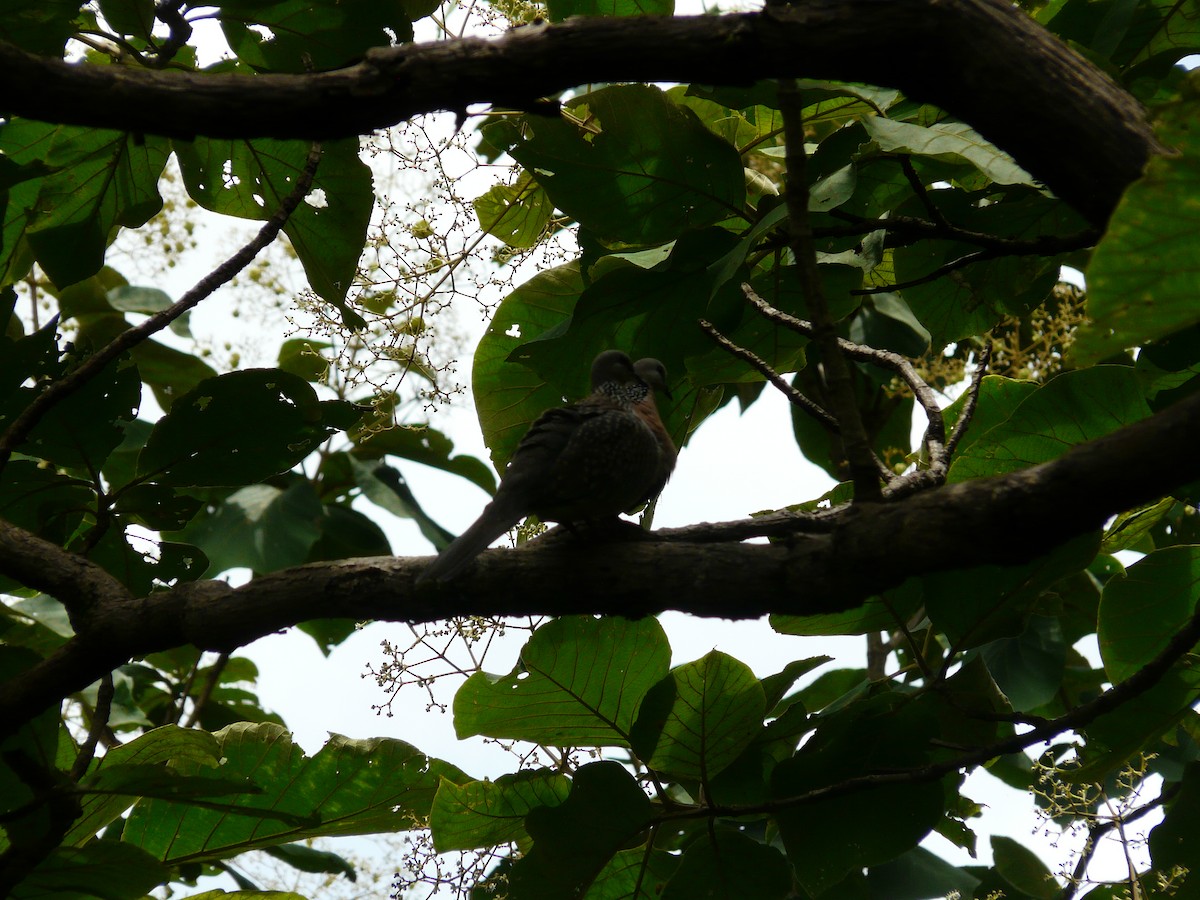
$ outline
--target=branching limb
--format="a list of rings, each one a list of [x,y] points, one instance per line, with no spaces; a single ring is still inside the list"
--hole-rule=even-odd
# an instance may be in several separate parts
[[[732,355],[745,361],[761,373],[784,394],[789,401],[814,418],[832,434],[840,435],[840,428],[836,420],[823,408],[787,382],[783,377],[753,352],[738,345],[723,335],[708,320],[700,319],[699,324],[720,346]],[[885,482],[893,480],[896,476],[872,450],[871,455],[879,477]]]
[[[800,276],[801,290],[812,316],[814,341],[819,353],[833,414],[839,424],[839,432],[853,483],[855,500],[867,502],[882,499],[879,472],[859,410],[848,365],[839,345],[839,341],[817,270],[815,243],[808,211],[809,193],[806,172],[807,161],[801,97],[793,81],[785,80],[779,82],[778,94],[786,141],[786,200],[789,217],[790,241]]]
[[[151,316],[137,326],[128,329],[88,358],[68,375],[45,388],[13,421],[0,437],[0,471],[4,468],[16,448],[21,445],[44,415],[55,405],[78,390],[117,357],[161,330],[196,306],[239,273],[264,249],[274,241],[291,215],[307,195],[320,160],[321,145],[314,143],[295,187],[261,228],[256,236],[219,266],[199,281],[175,304]]]
[[[853,343],[848,340],[837,338],[839,349],[846,357],[874,364],[893,372],[906,383],[925,412],[928,422],[924,438],[929,453],[931,470],[944,476],[948,458],[946,444],[944,420],[934,392],[906,358],[896,353]],[[815,333],[814,325],[776,309],[764,300],[746,283],[741,286],[749,302],[766,317],[798,333],[812,337]]]
[[[131,600],[132,596],[127,589],[104,569],[81,556],[71,553],[0,518],[0,572],[27,586],[51,595],[63,603],[77,632],[86,628],[91,617],[98,609]]]

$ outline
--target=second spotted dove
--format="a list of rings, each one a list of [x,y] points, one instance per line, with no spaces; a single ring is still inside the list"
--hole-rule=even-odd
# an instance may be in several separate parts
[[[622,351],[610,350],[597,355],[591,370],[592,394],[565,407],[548,410],[533,423],[516,450],[493,499],[478,518],[427,567],[417,581],[445,581],[454,577],[494,540],[531,514],[546,522],[577,523],[610,518],[639,506],[661,491],[673,469],[677,452],[655,406],[654,390],[670,395],[662,362],[644,358],[635,363]]]

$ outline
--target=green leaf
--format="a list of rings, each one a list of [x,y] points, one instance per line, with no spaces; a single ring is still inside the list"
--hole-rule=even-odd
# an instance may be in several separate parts
[[[110,530],[103,533],[99,540],[87,553],[88,558],[101,566],[120,581],[136,596],[141,596],[179,581],[191,581],[200,577],[208,567],[208,561],[203,552],[189,544],[170,542],[153,543],[136,534],[127,537],[121,530]]]
[[[743,833],[722,828],[696,841],[685,852],[677,870],[660,896],[665,900],[698,900],[704,898],[727,900],[778,900],[789,895],[791,887],[791,872],[787,859],[779,850],[754,840]]]
[[[554,22],[559,22],[573,16],[595,16],[618,17],[645,15],[670,16],[674,13],[674,0],[548,0],[547,8],[550,20]]]
[[[202,502],[193,497],[176,493],[174,489],[164,485],[141,483],[122,491],[117,499],[115,509],[127,521],[142,525],[154,531],[173,531],[181,529],[192,519],[202,506]]]
[[[1169,873],[1176,867],[1181,867],[1189,873],[1200,871],[1200,764],[1194,762],[1185,769],[1177,795],[1166,805],[1164,818],[1150,833],[1148,843],[1155,870],[1164,874]],[[1191,877],[1185,877],[1182,884],[1183,890],[1176,894],[1182,900],[1192,900],[1200,895],[1196,882]]]
[[[1039,388],[1035,382],[1011,379],[995,375],[985,375],[981,382],[976,406],[972,419],[957,449],[960,454],[990,431],[994,427],[1009,419],[1021,403]],[[956,426],[968,397],[965,392],[943,412],[948,431]]]
[[[922,847],[917,847],[891,861],[871,868],[867,874],[873,897],[885,897],[889,900],[925,900],[932,897],[948,897],[956,893],[961,897],[972,897],[979,880],[966,871],[949,863]]]
[[[673,701],[664,719],[656,724],[644,747],[639,740],[638,752],[645,760],[649,749],[648,766],[675,779],[707,781],[728,766],[760,733],[766,711],[766,698],[762,687],[749,667],[730,656],[714,650],[701,659],[675,668],[668,677],[673,685]]]
[[[320,352],[330,349],[332,345],[327,342],[313,341],[301,338],[293,338],[283,342],[278,355],[278,368],[311,382],[322,383],[330,369],[330,362]]]
[[[874,116],[862,120],[867,132],[883,151],[908,153],[951,162],[967,161],[996,184],[1020,184],[1036,186],[1034,179],[1001,150],[986,140],[966,124],[959,122],[941,122],[930,127]]]
[[[1007,883],[1025,895],[1036,900],[1052,900],[1060,896],[1060,889],[1052,874],[1041,860],[1030,850],[1011,838],[994,835],[991,839],[995,870]]]
[[[1098,535],[1084,534],[1067,542],[1041,558],[1021,565],[1005,566],[994,565],[931,574],[923,578],[925,604],[930,620],[960,649],[979,646],[1001,638],[1019,635],[1025,630],[1028,617],[1043,601],[1043,593],[1057,581],[1087,568],[1095,558],[1098,544]]]
[[[136,227],[144,224],[163,207],[157,184],[168,157],[169,145],[165,139],[147,135],[136,139],[127,133],[69,126],[54,126],[21,119],[0,124],[0,150],[22,165],[39,158],[53,171],[40,181],[35,204],[26,207],[25,235],[39,263],[59,288],[89,278],[101,268],[111,233],[118,227]]]
[[[650,802],[633,777],[618,763],[606,761],[585,765],[575,773],[569,797],[557,807],[538,807],[527,816],[526,827],[533,840],[533,848],[514,864],[510,874],[508,895],[511,900],[550,900],[579,895],[609,863],[616,851],[628,847],[650,821]]]
[[[345,506],[326,503],[322,505],[322,517],[320,523],[321,535],[311,549],[307,561],[335,560],[359,557],[384,556],[392,555],[393,551],[385,533],[375,521],[357,510]],[[344,620],[322,620],[331,623]],[[342,626],[338,625],[333,631],[339,631]],[[349,627],[353,631],[353,622]]]
[[[343,874],[352,882],[357,881],[357,875],[354,866],[343,857],[333,852],[320,850],[303,844],[287,844],[282,846],[263,848],[266,854],[281,861],[298,870],[309,873]]]
[[[363,463],[350,456],[350,461],[359,487],[365,497],[398,517],[411,519],[416,522],[422,533],[439,552],[447,547],[455,536],[429,517],[419,503],[401,474],[390,466]]]
[[[439,853],[488,847],[526,840],[525,818],[534,808],[559,806],[571,791],[571,781],[564,775],[544,769],[523,771],[501,776],[494,782],[475,781],[457,785],[450,781],[442,782],[435,797],[430,818],[430,826],[435,848]]]
[[[218,504],[213,511],[202,514],[176,537],[201,549],[211,564],[207,574],[211,576],[244,566],[259,575],[299,565],[308,561],[311,548],[320,537],[323,508],[311,484],[301,479],[285,490],[269,485],[250,485],[237,491]]]
[[[1196,589],[1200,580],[1200,546],[1177,546],[1162,549],[1146,556],[1128,568],[1125,573],[1110,580],[1105,587],[1101,598],[1097,628],[1101,654],[1108,677],[1114,684],[1129,678],[1164,650],[1173,636],[1184,627],[1193,615],[1200,592]]]
[[[1067,647],[1058,618],[1040,615],[1032,615],[1026,628],[1018,637],[998,639],[981,647],[981,653],[997,685],[1008,699],[1013,709],[1020,712],[1031,711],[1050,701],[1060,689],[1065,667]]]
[[[589,121],[586,129],[564,119],[527,116],[517,144],[508,152],[538,180],[556,207],[605,240],[640,245],[658,244],[678,237],[684,230],[701,228],[740,214],[746,191],[741,162],[735,149],[708,131],[691,112],[676,107],[659,88],[646,85],[625,85],[602,88],[567,103],[572,113]]]
[[[1200,215],[1195,210],[1195,202],[1200,196],[1200,140],[1192,128],[1200,103],[1191,100],[1177,103],[1166,111],[1159,138],[1178,152],[1153,157],[1146,166],[1145,175],[1128,188],[1109,221],[1106,233],[1092,254],[1087,270],[1087,314],[1093,323],[1081,329],[1071,351],[1080,364],[1091,363],[1170,334],[1200,322],[1200,310],[1194,301],[1200,282],[1191,266],[1178,264],[1200,253]]]
[[[236,804],[222,808],[154,799],[137,804],[127,819],[122,839],[172,866],[221,859],[246,851],[313,837],[389,832],[404,828],[428,814],[441,778],[462,781],[466,777],[451,765],[425,756],[404,742],[386,739],[354,740],[335,734],[313,758],[306,757],[280,725],[240,723],[218,731],[223,776],[255,786],[262,792],[241,797]],[[199,772],[196,762],[184,761],[175,765],[183,775]]]
[[[454,701],[454,725],[459,739],[478,734],[558,746],[628,746],[633,722],[648,691],[667,674],[670,651],[660,624],[651,617],[634,622],[621,618],[563,617],[539,628],[523,648],[518,666],[506,677],[476,672],[459,688]]]
[[[678,866],[679,858],[669,852],[639,848],[618,851],[596,877],[591,887],[584,896],[586,900],[659,900],[667,882]]]
[[[166,292],[156,288],[127,285],[122,285],[111,289],[107,293],[108,303],[113,310],[150,315],[173,307],[175,301]],[[186,312],[172,321],[168,327],[175,333],[186,338],[192,337],[188,323],[191,314]]]
[[[388,455],[415,462],[457,475],[477,485],[490,494],[496,491],[496,476],[485,463],[475,457],[464,454],[454,454],[454,443],[441,431],[427,427],[409,427],[400,426],[381,432],[368,432],[363,429],[355,429],[350,436],[357,443],[353,453],[357,458],[376,459]]]
[[[979,251],[978,245],[952,240],[929,239],[897,247],[892,254],[895,282],[903,285],[903,298],[924,327],[930,332],[933,345],[939,349],[951,342],[987,331],[1007,315],[1023,316],[1046,301],[1058,280],[1063,258],[1039,256],[1006,256],[963,262]],[[1000,189],[982,205],[976,193],[958,189],[928,191],[927,198],[943,218],[960,228],[1014,239],[1033,240],[1044,234],[1067,234],[1085,229],[1086,224],[1064,204],[1028,188]],[[924,217],[929,214],[920,201],[910,198],[905,205],[889,197],[884,213]],[[953,272],[942,270],[953,264]]]
[[[317,448],[337,427],[335,423],[354,407],[341,401],[320,403],[314,390],[300,378],[275,369],[252,369],[225,374],[205,381],[174,404],[169,413],[156,424],[139,458],[138,473],[163,483],[178,486],[245,485],[288,470]]]
[[[127,793],[114,796],[89,790],[105,787],[105,773],[110,769],[119,767],[127,771],[139,769],[149,773],[173,760],[189,760],[213,770],[220,761],[220,748],[216,739],[207,732],[167,724],[149,731],[108,752],[95,763],[80,785],[87,792],[81,803],[82,816],[76,820],[62,841],[66,845],[80,846],[84,844],[131,805],[132,799]],[[136,778],[131,786],[136,787]]]
[[[887,784],[784,808],[777,817],[783,842],[799,882],[810,894],[818,895],[856,870],[886,862],[915,847],[943,816],[943,786],[937,782]],[[936,730],[936,721],[925,703],[907,702],[894,695],[886,694],[856,704],[827,719],[795,756],[776,767],[772,780],[772,795],[778,799],[796,797],[849,778],[914,767],[927,761],[927,742]]]
[[[554,206],[542,187],[526,172],[522,172],[514,185],[495,185],[488,191],[474,200],[473,205],[482,230],[502,240],[510,247],[525,249],[535,246],[542,237],[553,213]]]
[[[67,40],[75,33],[75,18],[79,15],[80,5],[76,0],[4,0],[0,5],[0,39],[16,45],[36,54],[61,58]]]
[[[539,273],[507,296],[500,304],[476,349],[472,374],[472,387],[484,440],[498,469],[504,467],[531,423],[545,410],[562,404],[564,394],[560,386],[547,383],[532,370],[508,360],[511,352],[525,340],[568,322],[583,286],[578,263],[572,262]],[[585,371],[573,383],[576,399],[587,394],[586,375]]]
[[[801,616],[773,614],[768,618],[772,629],[782,634],[813,636],[862,635],[872,632],[895,629],[898,623],[906,621],[920,607],[922,600],[917,591],[896,589],[884,597],[877,596],[869,598],[861,606],[841,612]]]
[[[122,35],[136,37],[146,41],[150,39],[155,20],[155,7],[154,0],[99,0],[99,7],[105,21]]]
[[[413,39],[411,22],[404,3],[373,0],[341,0],[335,3],[313,3],[308,0],[222,0],[220,24],[231,48],[242,62],[255,69],[296,73],[337,69],[360,60],[370,47],[390,47],[394,41],[407,42]]]
[[[126,843],[99,840],[82,847],[59,847],[42,860],[24,880],[14,888],[9,896],[15,900],[43,900],[47,898],[90,897],[99,900],[140,900],[154,887],[167,881],[170,874],[168,869],[148,854]]]
[[[141,385],[137,369],[126,361],[114,360],[81,387],[50,408],[42,417],[19,449],[24,454],[52,461],[61,467],[98,471],[109,455],[123,441],[125,424],[134,419],[140,403]],[[30,400],[34,399],[32,392],[21,391]]]
[[[950,482],[1001,475],[1056,458],[1074,445],[1096,439],[1150,415],[1150,411],[1132,368],[1121,366],[1098,366],[1093,368],[1068,372],[1053,379],[1023,399],[1007,420],[995,426],[959,452],[947,476]]]
[[[358,140],[354,139],[326,143],[309,197],[296,208],[284,228],[315,292],[340,310],[348,327],[360,328],[363,319],[345,305],[345,297],[354,280],[374,201],[371,171],[358,157]],[[200,205],[217,213],[259,220],[270,218],[292,191],[304,168],[309,149],[307,142],[270,140],[228,141],[197,137],[193,142],[176,142],[175,148],[188,194]]]

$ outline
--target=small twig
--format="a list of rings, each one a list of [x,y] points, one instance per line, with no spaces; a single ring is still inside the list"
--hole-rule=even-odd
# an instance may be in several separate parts
[[[779,107],[784,123],[786,151],[786,202],[789,215],[790,244],[797,263],[802,292],[811,314],[814,327],[814,340],[820,356],[832,412],[840,427],[839,434],[854,486],[856,501],[881,500],[881,480],[876,457],[871,448],[858,406],[849,368],[839,346],[839,341],[817,271],[815,242],[808,210],[809,194],[802,100],[793,80],[783,79],[778,82]]]
[[[1101,823],[1095,823],[1089,829],[1088,839],[1081,855],[1058,900],[1072,900],[1083,883],[1088,868],[1096,852],[1101,838],[1118,826],[1118,819],[1114,818]],[[1144,804],[1119,820],[1125,826],[1142,818],[1150,812],[1170,802],[1180,792],[1182,785],[1180,781],[1163,788],[1158,797]]]
[[[111,671],[101,677],[98,687],[96,704],[92,712],[88,734],[71,769],[71,779],[77,783],[86,773],[94,757],[101,735],[107,728],[111,712],[111,706],[114,694],[114,683]]]
[[[852,289],[849,293],[856,296],[862,296],[895,292],[933,282],[952,272],[976,263],[1004,256],[1002,252],[997,250],[983,249],[966,254],[937,268],[925,275],[902,282],[893,283],[867,288]]]
[[[946,445],[947,457],[952,458],[958,445],[965,434],[972,420],[977,407],[982,380],[987,371],[990,361],[992,348],[990,343],[980,351],[976,370],[973,374],[971,382],[967,390],[966,400]]]
[[[732,355],[744,361],[761,373],[764,377],[787,397],[790,403],[798,407],[815,419],[832,433],[839,433],[840,429],[837,420],[827,411],[789,383],[763,360],[751,351],[738,345],[726,337],[713,325],[707,319],[698,319],[699,326],[707,333],[724,349]]]
[[[117,357],[161,330],[208,297],[242,270],[266,247],[274,241],[292,213],[308,193],[320,159],[321,145],[313,142],[304,167],[293,190],[264,224],[255,237],[200,281],[172,306],[153,315],[140,324],[124,331],[78,366],[74,371],[50,385],[30,402],[0,437],[0,472],[5,467],[13,452],[25,439],[49,409],[78,390]]]
[[[900,157],[900,162],[903,173],[908,181],[914,192],[936,225],[944,229],[952,229],[953,227],[946,219],[942,213],[933,202],[925,186],[922,182],[912,163],[911,157],[905,155]]]

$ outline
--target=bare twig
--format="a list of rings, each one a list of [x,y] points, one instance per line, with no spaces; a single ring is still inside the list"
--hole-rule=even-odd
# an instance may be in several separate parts
[[[215,688],[219,682],[220,678],[230,659],[230,654],[227,650],[220,653],[217,659],[213,664],[199,695],[195,700],[193,706],[184,723],[184,727],[194,727],[199,720],[204,708],[209,701]]]
[[[199,281],[175,304],[151,316],[139,325],[128,329],[88,358],[69,374],[51,384],[33,399],[0,436],[0,472],[5,467],[13,452],[26,438],[48,410],[78,390],[117,357],[167,326],[208,297],[242,270],[266,247],[274,241],[292,213],[308,194],[321,154],[320,144],[314,143],[293,191],[281,202],[279,208],[264,224],[255,237],[214,270]]]
[[[954,227],[948,222],[940,210],[932,201],[914,166],[910,157],[906,155],[900,157],[900,163],[903,172],[914,192],[926,209],[934,223],[940,228],[946,230],[950,230]]]
[[[952,458],[957,447],[972,421],[977,406],[982,380],[987,371],[992,351],[990,344],[983,348],[979,354],[977,366],[967,391],[966,400],[946,445],[947,456]]]
[[[746,362],[758,371],[786,397],[788,401],[810,415],[831,432],[837,434],[840,430],[837,420],[827,411],[786,381],[782,376],[757,355],[735,343],[725,336],[713,325],[705,319],[699,319],[699,325],[707,333],[724,349],[732,355]]]

